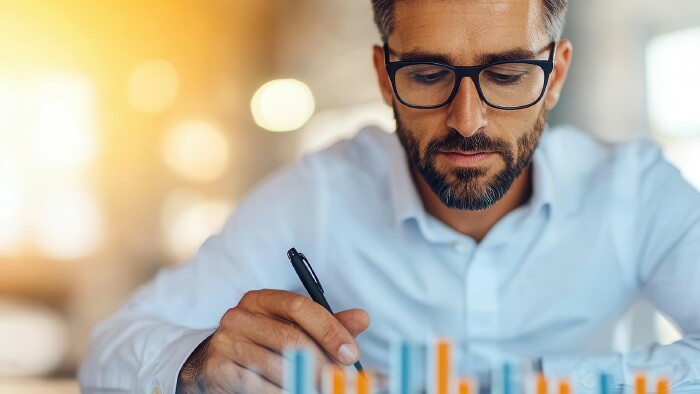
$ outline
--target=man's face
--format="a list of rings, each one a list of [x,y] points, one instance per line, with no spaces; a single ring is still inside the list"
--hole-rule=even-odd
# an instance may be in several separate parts
[[[517,136],[514,144],[504,138],[494,137],[482,132],[465,137],[453,129],[448,130],[444,136],[434,137],[422,144],[419,139],[422,132],[409,129],[402,121],[395,105],[394,110],[397,126],[397,134],[412,164],[437,196],[448,207],[461,210],[483,210],[488,208],[501,198],[509,189],[513,182],[528,165],[546,123],[546,111],[542,110],[539,116],[528,130],[512,130]],[[451,152],[489,152],[464,156]]]
[[[400,103],[380,75],[380,83],[386,100],[393,106],[397,124],[397,134],[413,166],[446,206],[463,210],[480,210],[488,208],[503,196],[523,169],[528,166],[546,122],[547,109],[553,106],[558,96],[558,85],[555,98],[549,93],[536,106],[518,110],[503,110],[492,108],[482,102],[471,79],[462,79],[457,95],[449,105],[435,109],[414,109]],[[393,33],[389,37],[388,43],[392,53],[390,61],[403,60],[409,54],[422,53],[434,58],[443,58],[452,65],[467,66],[483,64],[488,56],[518,51],[532,52],[540,59],[547,59],[550,39],[545,32],[541,0],[499,0],[495,1],[467,0],[437,0],[429,1],[405,0],[395,2]]]

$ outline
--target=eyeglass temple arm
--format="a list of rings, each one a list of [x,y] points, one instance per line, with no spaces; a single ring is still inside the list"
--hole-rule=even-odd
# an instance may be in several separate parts
[[[552,41],[550,45],[552,46],[552,48],[550,52],[549,61],[552,62],[554,61],[555,57],[557,42],[556,41]]]

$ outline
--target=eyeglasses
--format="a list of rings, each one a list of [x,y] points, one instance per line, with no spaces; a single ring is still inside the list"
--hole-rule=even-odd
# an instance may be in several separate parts
[[[389,62],[390,51],[387,43],[384,44],[385,64],[395,95],[401,103],[412,108],[425,109],[439,108],[450,103],[456,95],[462,78],[468,77],[472,80],[482,101],[493,108],[508,110],[515,110],[531,107],[541,100],[544,94],[553,65],[556,42],[552,42],[548,60],[512,60],[476,66],[462,67],[433,62],[407,61]]]

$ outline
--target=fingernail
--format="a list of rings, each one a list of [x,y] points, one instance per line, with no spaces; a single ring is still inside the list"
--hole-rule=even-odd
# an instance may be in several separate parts
[[[349,364],[353,362],[357,359],[358,355],[358,348],[354,345],[348,344],[344,344],[339,347],[338,354],[339,360],[344,363]]]

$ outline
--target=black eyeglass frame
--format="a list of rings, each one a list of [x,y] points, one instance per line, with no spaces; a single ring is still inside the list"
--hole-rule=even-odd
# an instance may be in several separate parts
[[[523,59],[504,61],[474,66],[456,66],[435,62],[411,61],[399,61],[391,62],[389,59],[390,54],[388,44],[385,42],[383,46],[385,58],[385,66],[392,85],[393,90],[398,100],[403,104],[409,107],[419,109],[433,109],[442,107],[449,104],[453,100],[457,93],[460,85],[463,78],[468,77],[472,80],[482,101],[493,108],[504,110],[516,110],[528,108],[537,104],[543,97],[547,87],[550,75],[553,70],[554,64],[554,56],[556,49],[556,41],[552,41],[548,60]],[[542,89],[537,99],[533,102],[527,105],[512,107],[504,107],[495,105],[489,102],[485,97],[482,91],[479,80],[479,75],[484,69],[501,64],[513,64],[511,63],[530,64],[538,66],[544,71],[544,81]],[[453,89],[451,93],[445,101],[439,104],[430,106],[419,106],[410,104],[404,101],[400,96],[397,90],[395,79],[396,73],[401,68],[413,65],[431,65],[443,67],[451,70],[455,75],[455,81]]]

